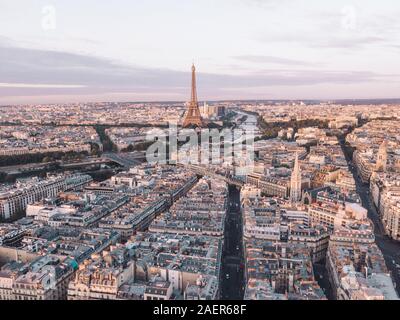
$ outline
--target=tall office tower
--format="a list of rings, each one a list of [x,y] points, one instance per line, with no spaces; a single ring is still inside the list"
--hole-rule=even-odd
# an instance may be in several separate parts
[[[301,190],[302,185],[301,176],[301,172],[298,159],[298,155],[296,152],[296,155],[294,167],[291,177],[290,192],[290,199],[292,203],[295,203],[301,200],[301,195],[302,197]]]
[[[193,64],[192,69],[192,79],[191,96],[191,100],[189,104],[187,112],[184,120],[183,125],[184,128],[192,126],[201,127],[203,123],[200,113],[197,97],[196,80],[195,67]]]
[[[384,140],[379,149],[377,156],[376,167],[376,171],[381,171],[385,172],[386,170],[388,157],[387,150],[387,142],[388,141]]]

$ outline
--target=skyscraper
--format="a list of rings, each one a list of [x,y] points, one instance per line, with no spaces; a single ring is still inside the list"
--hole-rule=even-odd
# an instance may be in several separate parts
[[[294,166],[291,177],[290,194],[290,199],[292,203],[295,203],[301,200],[301,195],[302,197],[301,190],[302,183],[301,178],[301,172],[298,159],[298,154],[296,153],[295,161]]]
[[[183,123],[183,127],[188,127],[192,126],[201,127],[203,123],[200,113],[197,97],[196,78],[196,69],[194,65],[192,65],[192,77],[191,96],[191,100],[189,103],[188,109]]]

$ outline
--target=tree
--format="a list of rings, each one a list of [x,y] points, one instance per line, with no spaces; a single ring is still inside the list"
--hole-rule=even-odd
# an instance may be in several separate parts
[[[47,156],[43,158],[42,161],[44,163],[50,162],[51,161],[50,157]]]

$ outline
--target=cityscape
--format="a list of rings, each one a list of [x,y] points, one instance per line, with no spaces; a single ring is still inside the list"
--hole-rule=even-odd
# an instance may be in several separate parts
[[[183,92],[187,100],[160,98],[137,100],[110,98],[80,102],[66,98],[65,102],[45,100],[53,91],[23,92],[27,86],[12,87],[10,80],[0,74],[0,245],[0,300],[132,300],[173,301],[204,300],[208,301],[293,300],[400,300],[400,100],[393,95],[345,98],[312,97],[304,99],[247,96],[223,99],[211,92],[199,57],[177,76],[184,79]],[[59,90],[72,90],[71,97],[78,93],[70,86]],[[25,102],[30,96],[43,102]],[[209,78],[213,86],[219,83]]]

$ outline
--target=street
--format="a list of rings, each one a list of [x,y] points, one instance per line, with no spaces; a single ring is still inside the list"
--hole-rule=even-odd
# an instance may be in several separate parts
[[[369,193],[369,185],[363,183],[357,172],[357,168],[352,164],[352,160],[348,152],[347,153],[342,143],[343,149],[349,164],[349,168],[353,175],[356,182],[357,191],[360,196],[363,205],[368,211],[368,216],[372,221],[374,225],[374,232],[377,244],[384,256],[386,264],[394,280],[397,292],[400,294],[400,242],[391,239],[385,235],[384,229],[378,213]]]
[[[242,300],[244,292],[244,263],[242,241],[242,218],[240,210],[240,192],[236,187],[230,186],[229,189],[229,200],[228,204],[229,208],[226,218],[225,227],[225,231],[224,248],[222,256],[221,279],[221,299],[226,300]]]

